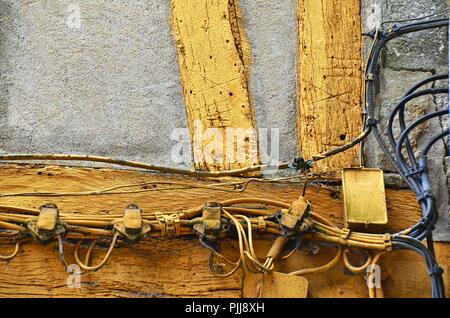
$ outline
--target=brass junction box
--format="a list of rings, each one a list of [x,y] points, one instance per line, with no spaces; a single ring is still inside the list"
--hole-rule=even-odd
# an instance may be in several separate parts
[[[344,215],[346,227],[352,230],[370,232],[378,232],[382,231],[388,222],[383,171],[379,169],[359,168],[345,168],[342,173],[342,181],[344,208]]]

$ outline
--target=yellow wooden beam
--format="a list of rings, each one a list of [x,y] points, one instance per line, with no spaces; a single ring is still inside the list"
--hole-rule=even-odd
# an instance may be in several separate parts
[[[222,1],[204,0],[172,0],[172,26],[177,48],[178,58],[188,122],[192,140],[195,159],[195,168],[201,170],[218,170],[242,168],[258,163],[256,134],[245,130],[256,128],[248,90],[247,66],[249,62],[248,47],[240,21],[239,11],[237,7],[237,0]],[[243,138],[242,143],[243,155],[239,157],[236,150],[239,146],[237,138]],[[244,129],[240,131],[235,131],[238,137],[233,138],[233,132],[229,128]],[[233,141],[228,148],[224,147],[228,138]],[[215,150],[216,146],[222,149],[221,155]],[[216,130],[204,131],[209,128],[215,128]],[[221,138],[217,138],[216,133],[220,134]],[[244,136],[244,131],[249,135]]]
[[[325,0],[321,1],[313,0],[298,0],[299,35],[298,48],[299,99],[297,129],[300,154],[306,158],[344,144],[350,141],[361,132],[361,94],[362,76],[360,6],[360,0]],[[358,146],[343,153],[317,163],[316,168],[322,170],[333,170],[352,165],[358,164]]]
[[[57,243],[42,246],[34,241],[22,244],[17,256],[9,261],[0,261],[0,297],[242,297],[244,272],[240,270],[229,278],[218,278],[211,274],[208,267],[209,250],[202,246],[196,237],[173,239],[150,239],[134,245],[122,244],[117,245],[106,265],[98,271],[81,276],[80,288],[69,288],[66,283],[77,283],[64,269],[59,259]],[[195,187],[218,182],[215,180],[202,180],[179,176],[169,176],[122,170],[61,167],[36,167],[11,165],[0,168],[0,193],[35,192],[58,192],[89,191],[139,183],[141,187],[129,188],[143,191],[130,194],[49,197],[17,196],[0,197],[0,205],[10,205],[36,209],[43,204],[54,202],[62,213],[76,213],[80,215],[120,215],[128,204],[136,203],[146,212],[166,212],[195,207],[205,202],[246,197],[260,197],[287,202],[297,199],[301,189],[297,184],[249,183],[245,191],[227,192],[202,188],[180,189],[179,184],[170,190],[168,183],[191,184]],[[386,297],[430,297],[429,277],[421,255],[409,251],[394,251],[381,257],[382,283]],[[341,262],[329,272],[308,275],[308,297],[367,297],[367,288],[361,276],[344,273],[344,266]],[[421,211],[411,191],[386,189],[389,224],[387,230],[394,232],[412,225],[421,217]],[[312,185],[306,190],[306,196],[313,205],[314,212],[342,226],[343,222],[343,202],[331,192],[339,190]],[[284,273],[304,268],[322,266],[335,256],[336,248],[321,246],[319,254],[300,252],[277,264],[275,270]],[[448,294],[450,285],[448,273],[450,250],[450,244],[440,243],[436,245],[437,258],[444,270]],[[222,244],[221,253],[232,259],[238,259],[238,244],[237,240],[225,239]],[[255,234],[255,248],[258,256],[264,258],[273,243],[273,238],[268,237],[262,240]],[[105,256],[105,247],[94,248],[91,264],[98,264]],[[66,262],[74,264],[74,245],[67,242],[64,246]],[[6,255],[12,252],[13,246],[3,239],[0,242],[0,255]],[[84,247],[81,254],[82,259],[87,251]]]

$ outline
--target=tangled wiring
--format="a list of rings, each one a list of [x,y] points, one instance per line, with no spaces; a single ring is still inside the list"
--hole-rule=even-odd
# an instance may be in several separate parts
[[[380,60],[381,52],[389,41],[403,35],[435,28],[448,27],[448,17],[400,25],[394,25],[386,30],[377,29],[370,33],[373,40],[365,72],[365,111],[364,130],[358,137],[345,145],[307,159],[297,158],[291,163],[282,163],[275,168],[297,170],[305,185],[298,200],[288,203],[259,198],[244,197],[217,202],[208,202],[203,205],[182,211],[152,213],[143,211],[136,205],[127,206],[122,215],[77,215],[60,212],[55,204],[47,204],[38,210],[11,206],[0,206],[0,233],[2,237],[16,243],[13,252],[8,255],[0,255],[0,259],[9,260],[18,254],[20,244],[32,238],[43,244],[58,241],[60,258],[65,267],[64,243],[75,243],[74,259],[84,271],[96,271],[106,264],[119,240],[130,245],[145,239],[197,235],[201,244],[211,251],[209,266],[213,274],[222,277],[230,276],[241,266],[252,272],[264,272],[273,271],[275,262],[291,256],[304,241],[321,241],[336,246],[336,255],[330,262],[322,266],[294,271],[290,275],[302,275],[327,271],[336,265],[341,258],[348,269],[355,273],[362,273],[371,265],[375,265],[384,253],[394,250],[407,249],[417,252],[424,258],[431,280],[433,297],[446,297],[442,274],[434,253],[432,232],[438,218],[438,213],[435,209],[426,158],[435,144],[449,135],[447,131],[438,134],[421,147],[417,157],[411,141],[411,132],[428,120],[448,115],[448,110],[439,110],[420,117],[408,124],[405,115],[409,102],[416,98],[427,95],[448,94],[448,88],[425,88],[438,81],[448,81],[448,74],[434,75],[422,81],[410,89],[391,111],[386,125],[381,125],[376,116],[376,88],[379,82]],[[306,184],[313,179],[308,172],[315,162],[329,157],[363,143],[369,135],[373,135],[386,156],[417,197],[422,210],[422,217],[416,224],[397,233],[373,234],[352,231],[346,228],[340,228],[327,219],[313,212],[311,203],[305,198]],[[259,171],[269,167],[263,165],[229,171],[205,172],[177,169],[104,157],[60,154],[2,154],[0,160],[77,160],[101,162],[168,173],[173,173],[201,177],[246,176],[250,172]],[[258,258],[253,245],[254,232],[275,237],[272,247],[264,259]],[[220,243],[226,236],[238,239],[239,253],[237,260],[231,260],[220,252]],[[98,265],[90,265],[91,255],[98,240],[110,242],[110,246],[103,260]],[[367,251],[367,261],[361,266],[353,266],[349,259],[350,247]],[[90,195],[94,193],[24,193],[0,194],[0,196],[41,196]],[[97,191],[98,195],[115,194],[123,186]],[[90,241],[84,260],[79,256],[84,241]],[[369,296],[374,297],[383,297],[382,291],[369,288]],[[210,185],[209,189],[224,190],[222,183]],[[394,125],[397,121],[400,128],[400,135],[394,134]],[[265,209],[255,209],[247,204],[262,204]],[[250,181],[259,181],[252,177],[242,185],[244,191]],[[290,244],[294,246],[287,254],[285,249]],[[385,134],[381,131],[380,127],[387,127]],[[188,185],[173,183],[183,188]],[[232,269],[225,271],[229,264]],[[426,239],[426,245],[421,242]]]
[[[410,141],[410,133],[420,125],[431,119],[449,115],[448,109],[440,110],[424,115],[406,126],[405,109],[410,101],[416,98],[427,95],[448,94],[450,88],[423,88],[428,84],[444,80],[448,81],[448,74],[436,75],[430,77],[417,84],[408,91],[390,113],[387,125],[387,142],[380,130],[380,124],[375,115],[376,102],[375,98],[379,72],[379,61],[382,50],[388,42],[401,35],[442,27],[448,27],[448,17],[431,20],[418,22],[401,26],[394,25],[386,31],[374,30],[373,35],[373,46],[368,58],[366,74],[366,111],[367,115],[365,132],[373,134],[385,155],[416,195],[422,209],[422,218],[413,226],[399,233],[392,235],[393,249],[407,249],[415,251],[424,257],[427,265],[432,282],[432,297],[445,297],[442,275],[443,271],[438,265],[435,258],[432,233],[438,218],[438,213],[435,209],[433,196],[430,183],[427,162],[427,157],[433,145],[449,135],[449,131],[444,131],[431,138],[420,150],[420,154],[417,159]],[[396,119],[400,128],[400,135],[395,137],[393,126]],[[425,238],[427,242],[427,248],[421,242]]]

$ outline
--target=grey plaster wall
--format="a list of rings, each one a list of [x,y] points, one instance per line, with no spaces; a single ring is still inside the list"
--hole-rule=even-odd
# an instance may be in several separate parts
[[[170,157],[175,142],[170,139],[174,128],[187,127],[175,47],[170,28],[170,0],[137,0],[129,1],[107,0],[58,0],[14,1],[0,0],[0,152],[61,152],[105,155],[172,166],[177,165]],[[252,63],[250,71],[250,90],[259,128],[280,128],[280,161],[290,161],[296,154],[296,99],[297,93],[296,58],[297,25],[296,0],[240,0],[245,28],[252,50]],[[442,29],[411,35],[395,41],[385,50],[379,99],[380,119],[385,119],[390,108],[413,83],[430,75],[447,71],[448,43],[446,30]],[[381,21],[426,15],[447,8],[447,0],[362,0],[362,19],[364,32],[371,30]],[[447,145],[442,144],[434,147],[432,159],[432,172],[441,218],[437,233],[437,238],[450,240],[448,213],[448,170],[445,163]],[[388,172],[390,183],[402,184],[372,140],[368,142],[366,160],[369,166],[380,166]],[[446,99],[438,95],[414,101],[412,116],[448,105]],[[445,120],[438,120],[421,130],[417,135],[420,142],[448,126]],[[79,26],[73,21],[74,5],[80,8]]]
[[[162,164],[170,164],[171,138],[172,129],[186,126],[186,121],[175,46],[170,29],[170,2],[141,0],[125,1],[98,0],[80,1],[58,0],[24,1],[2,1],[0,5],[0,150],[7,152],[61,152],[107,155]],[[80,10],[79,26],[74,19],[73,5],[78,5]]]
[[[297,89],[296,61],[297,51],[297,21],[296,10],[297,0],[270,1],[264,0],[240,0],[243,13],[245,25],[251,48],[252,58],[252,65],[250,75],[250,91],[256,115],[257,128],[278,128],[280,135],[280,147],[279,152],[281,161],[289,161],[297,155],[296,117]]]

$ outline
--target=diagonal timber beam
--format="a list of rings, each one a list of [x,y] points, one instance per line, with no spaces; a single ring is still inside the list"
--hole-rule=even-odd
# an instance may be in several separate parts
[[[248,90],[248,79],[246,69],[249,63],[247,43],[240,22],[237,0],[222,1],[204,0],[172,0],[172,26],[176,44],[185,104],[192,143],[195,168],[199,170],[211,170],[216,171],[246,167],[258,163],[258,156],[254,117]]]

